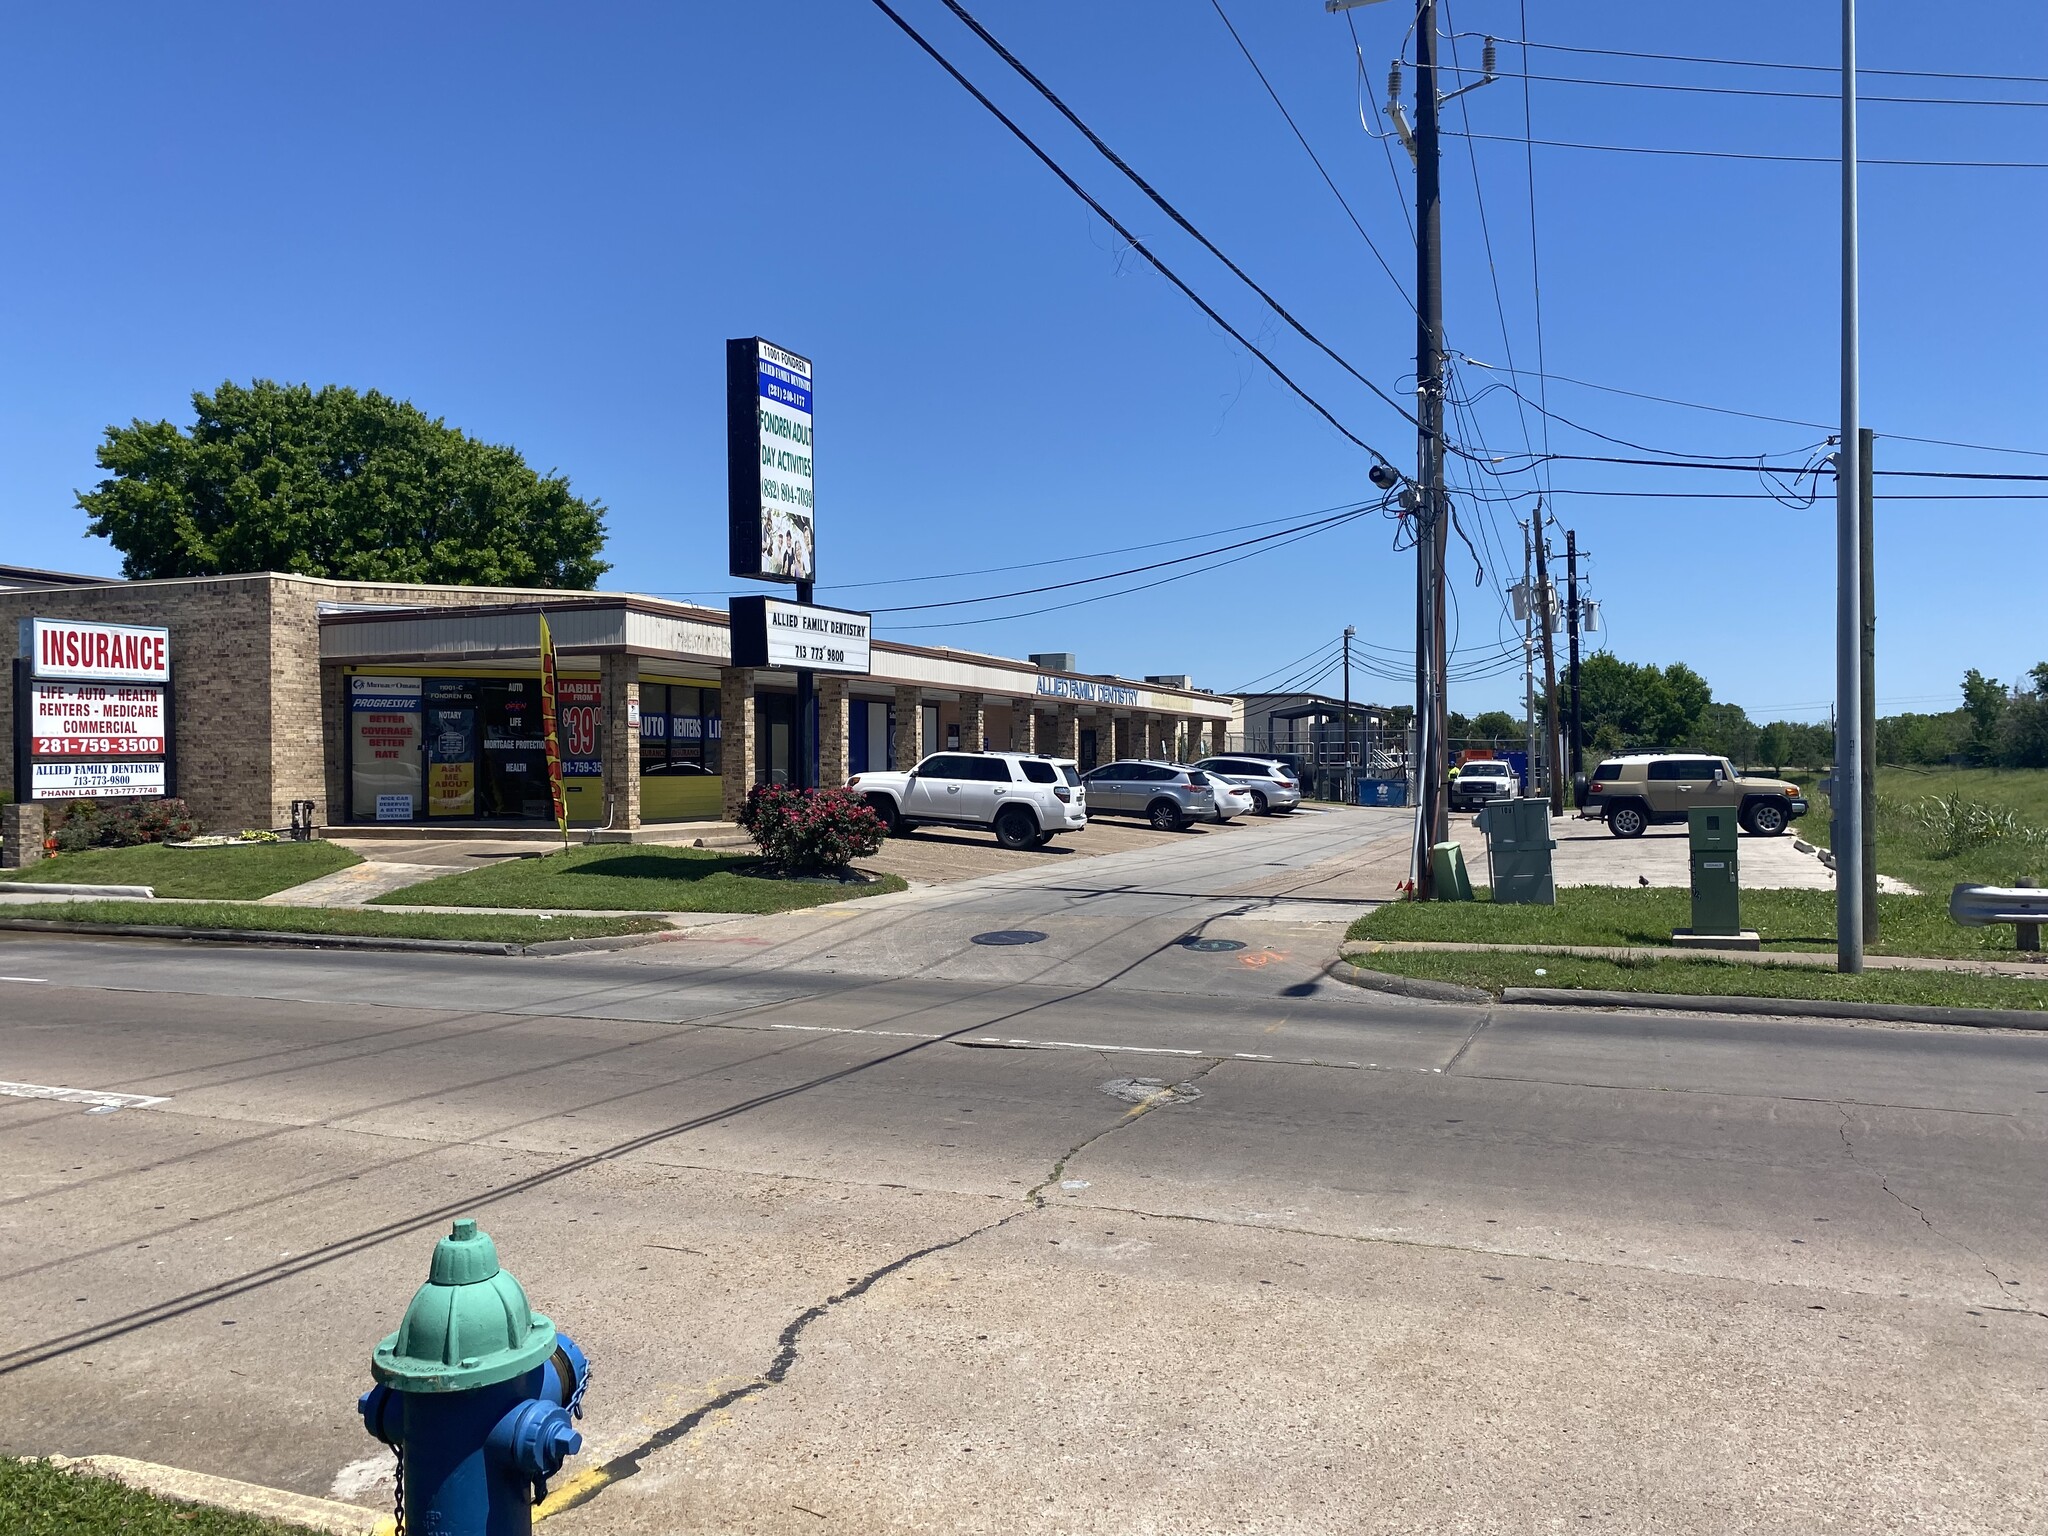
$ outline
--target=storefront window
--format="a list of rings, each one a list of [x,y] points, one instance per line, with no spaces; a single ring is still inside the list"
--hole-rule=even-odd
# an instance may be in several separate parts
[[[713,686],[641,683],[641,769],[643,776],[717,776],[721,771],[720,691]]]

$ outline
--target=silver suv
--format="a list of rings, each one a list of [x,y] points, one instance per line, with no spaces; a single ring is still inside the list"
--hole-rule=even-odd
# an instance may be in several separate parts
[[[1194,821],[1211,821],[1217,814],[1215,791],[1204,771],[1156,761],[1120,760],[1095,769],[1082,777],[1092,814],[1117,813],[1143,816],[1161,831],[1179,831]]]
[[[1201,759],[1194,766],[1198,769],[1246,788],[1251,792],[1254,812],[1261,815],[1290,812],[1298,806],[1302,798],[1299,781],[1292,767],[1283,759],[1264,757],[1218,756]]]
[[[1087,799],[1074,761],[1031,754],[950,752],[927,757],[912,772],[867,772],[848,779],[847,788],[861,795],[882,818],[892,835],[904,835],[923,822],[991,828],[1002,846],[1017,850],[1043,845],[1060,832],[1081,830],[1087,822]]]

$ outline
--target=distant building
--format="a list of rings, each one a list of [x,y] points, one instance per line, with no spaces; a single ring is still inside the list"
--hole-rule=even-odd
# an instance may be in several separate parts
[[[1233,737],[1233,748],[1247,753],[1281,755],[1299,760],[1302,765],[1342,763],[1345,755],[1345,701],[1313,693],[1243,694],[1241,736]],[[1406,742],[1388,737],[1391,712],[1384,707],[1353,700],[1350,706],[1353,750],[1363,765],[1373,750],[1403,751]]]
[[[0,565],[0,590],[32,590],[106,585],[119,578],[46,570],[12,565]]]

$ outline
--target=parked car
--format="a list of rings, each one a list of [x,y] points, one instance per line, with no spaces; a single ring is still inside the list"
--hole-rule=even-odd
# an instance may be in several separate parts
[[[1477,810],[1490,800],[1514,797],[1520,784],[1511,764],[1497,760],[1470,760],[1461,765],[1455,778],[1451,779],[1448,797],[1449,809],[1453,811]]]
[[[1602,761],[1588,780],[1582,818],[1604,819],[1613,836],[1638,837],[1653,823],[1684,822],[1693,807],[1736,808],[1740,826],[1754,835],[1777,836],[1810,807],[1798,785],[1777,778],[1741,775],[1726,758],[1679,754],[1632,754]]]
[[[1161,831],[1181,830],[1192,822],[1214,819],[1217,809],[1214,788],[1205,771],[1161,762],[1122,760],[1099,767],[1084,776],[1082,782],[1089,794],[1088,804],[1092,814],[1125,814],[1143,816]]]
[[[866,772],[849,779],[846,787],[862,795],[883,819],[892,835],[901,836],[926,823],[990,828],[1001,845],[1015,850],[1044,845],[1061,832],[1081,830],[1087,823],[1088,797],[1074,761],[1034,754],[946,752],[927,757],[911,772]]]
[[[1215,756],[1199,760],[1194,767],[1210,775],[1244,787],[1251,792],[1253,810],[1261,816],[1292,811],[1301,801],[1299,775],[1285,759],[1275,757]]]
[[[1251,813],[1255,807],[1251,790],[1245,786],[1209,773],[1209,779],[1214,793],[1216,808],[1215,821],[1220,824],[1229,822],[1234,816]]]

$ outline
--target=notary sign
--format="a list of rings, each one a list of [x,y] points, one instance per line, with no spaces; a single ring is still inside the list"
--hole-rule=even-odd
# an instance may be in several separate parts
[[[793,669],[863,675],[871,671],[871,614],[784,602],[760,596],[741,596],[730,599],[731,662],[735,667]]]
[[[741,577],[806,583],[815,579],[814,474],[812,442],[812,367],[809,360],[756,338],[727,341],[727,386],[730,574]]]
[[[17,694],[17,790],[34,800],[153,797],[170,793],[171,724],[169,692],[171,657],[167,628],[41,618],[21,621],[19,690]]]

